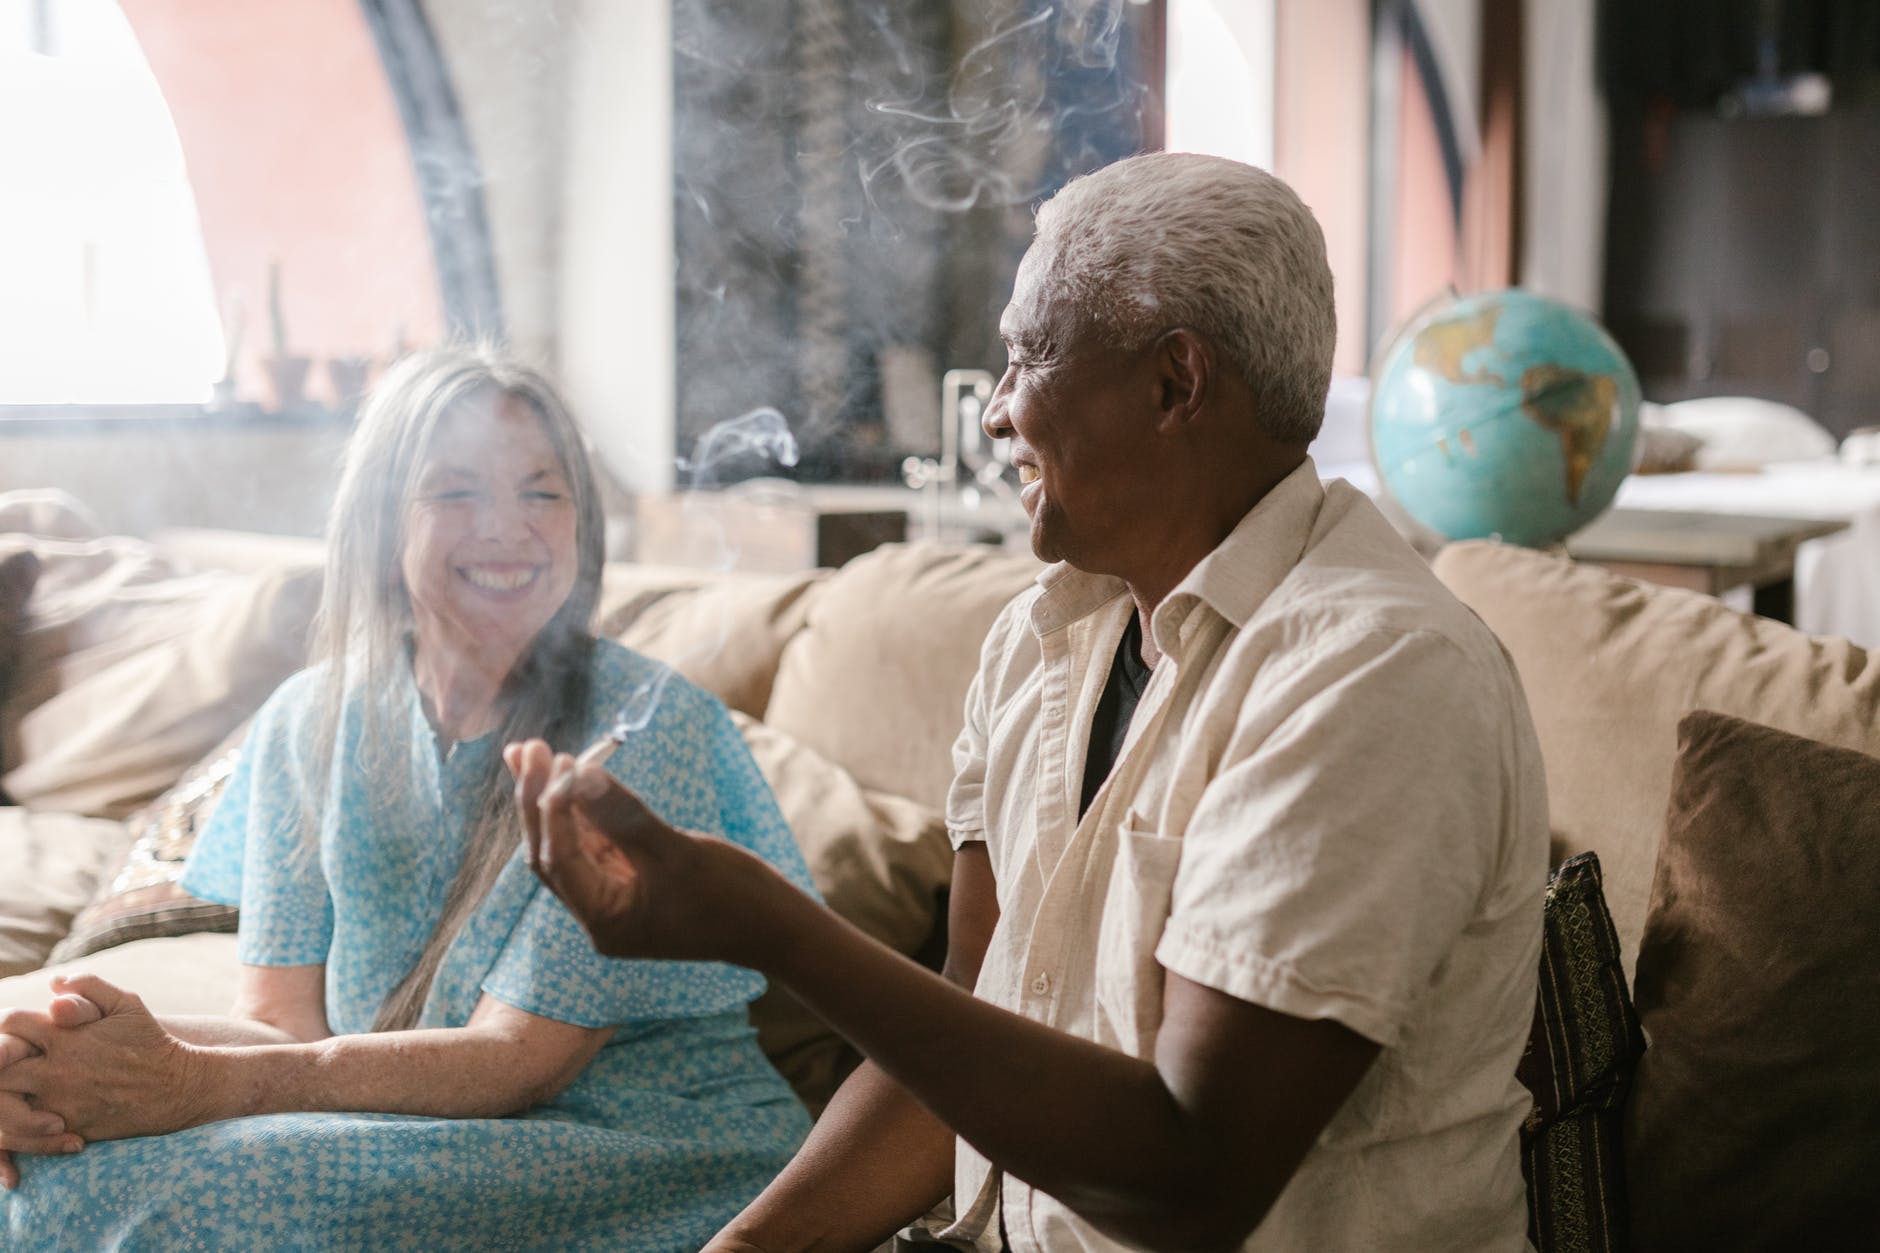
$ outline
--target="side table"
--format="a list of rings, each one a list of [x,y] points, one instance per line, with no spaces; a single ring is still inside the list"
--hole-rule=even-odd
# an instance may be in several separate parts
[[[1574,559],[1602,566],[1620,574],[1715,595],[1746,585],[1751,588],[1755,613],[1787,623],[1793,620],[1793,573],[1796,548],[1803,542],[1847,529],[1846,521],[1614,508],[1563,542],[1566,553]]]

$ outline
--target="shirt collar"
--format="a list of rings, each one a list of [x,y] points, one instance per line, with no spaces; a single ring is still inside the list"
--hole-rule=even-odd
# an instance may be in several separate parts
[[[1185,619],[1195,602],[1204,603],[1240,630],[1296,564],[1307,546],[1325,495],[1314,461],[1309,456],[1251,509],[1228,536],[1184,577],[1156,611],[1156,639],[1166,650],[1180,626],[1176,614]],[[1092,574],[1060,561],[1044,569],[1036,580],[1043,590],[1032,605],[1030,617],[1034,632],[1042,637],[1092,613],[1128,591],[1123,581],[1113,576]]]
[[[1313,461],[1309,456],[1250,510],[1224,541],[1198,563],[1173,590],[1164,605],[1191,599],[1204,603],[1238,629],[1243,629],[1265,600],[1298,563],[1310,539],[1326,494]]]

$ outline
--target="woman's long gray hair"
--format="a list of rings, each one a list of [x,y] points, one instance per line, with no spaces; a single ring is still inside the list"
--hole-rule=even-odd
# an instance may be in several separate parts
[[[375,783],[403,777],[411,754],[409,709],[383,696],[401,689],[400,672],[408,669],[412,611],[401,574],[408,508],[440,421],[466,404],[493,404],[507,396],[534,411],[561,464],[577,514],[577,574],[571,595],[524,652],[502,688],[498,744],[539,736],[564,751],[575,751],[588,698],[589,624],[598,596],[604,544],[602,511],[589,460],[578,428],[548,379],[491,346],[481,344],[424,351],[397,362],[367,400],[352,438],[328,527],[328,556],[322,605],[314,627],[313,659],[327,663],[317,753],[306,791],[307,830],[316,841],[325,807],[335,795],[334,770],[358,770]],[[494,753],[478,785],[473,828],[438,922],[422,953],[378,1010],[374,1030],[407,1030],[417,1023],[444,955],[518,846],[520,830],[510,781],[499,754]],[[361,711],[357,756],[349,762],[336,759],[343,711],[349,705]]]

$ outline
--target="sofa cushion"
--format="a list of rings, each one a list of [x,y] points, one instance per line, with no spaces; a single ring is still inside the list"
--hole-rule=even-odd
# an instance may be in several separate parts
[[[235,934],[198,933],[184,936],[147,939],[121,945],[83,958],[0,980],[0,1010],[18,1008],[44,1011],[50,999],[50,977],[60,974],[90,973],[139,995],[154,1014],[173,1016],[195,1015],[224,1016],[230,1012],[239,985],[240,967]]]
[[[912,955],[925,943],[935,925],[937,896],[949,886],[954,855],[939,809],[860,785],[851,774],[777,729],[734,713],[733,717],[775,795],[827,905],[863,931],[900,952]]]
[[[69,653],[58,663],[59,691],[22,715],[18,725],[19,760],[5,778],[6,788],[20,805],[119,818],[151,800],[250,715],[282,681],[306,664],[309,626],[320,595],[321,571],[314,567],[284,567],[252,575],[192,576],[198,589],[183,612],[167,602],[149,620],[127,619],[121,633],[95,647]]]
[[[829,572],[813,571],[785,575],[743,574],[733,577],[712,577],[625,566],[609,567],[594,630],[668,664],[691,681],[720,697],[731,709],[760,719],[764,716],[785,644],[805,625],[811,593]]]
[[[43,565],[23,646],[22,672],[16,691],[0,715],[0,734],[10,746],[5,785],[18,803],[37,809],[121,817],[155,796],[248,716],[283,679],[306,663],[307,632],[320,594],[320,568],[311,555],[251,572],[198,571],[177,554],[133,537],[99,535],[83,506],[58,492],[23,492],[0,495],[0,552],[32,551]]]
[[[809,605],[809,624],[785,646],[765,721],[850,771],[861,784],[940,808],[951,780],[951,748],[963,721],[964,695],[976,669],[984,636],[1001,608],[1033,582],[1041,567],[1034,559],[987,548],[921,544],[888,544],[848,563],[819,589]]]
[[[203,900],[184,891],[178,883],[197,835],[212,814],[238,758],[247,722],[153,802],[124,823],[132,838],[128,847],[115,859],[92,897],[47,960],[57,964],[139,939],[207,932],[230,932],[236,930],[238,912],[234,907]]]
[[[74,918],[92,897],[114,859],[120,856],[130,837],[121,823],[60,814],[31,812],[19,807],[0,808],[0,978],[39,968],[70,927]]]
[[[759,767],[775,793],[818,888],[830,908],[869,935],[904,954],[915,954],[933,933],[944,889],[950,882],[953,855],[940,812],[910,800],[863,788],[845,771],[778,730],[733,713]],[[853,1048],[784,990],[774,985],[750,1010],[762,1047],[813,1112],[819,1111],[860,1058]]]
[[[1513,654],[1544,750],[1553,828],[1564,846],[1599,853],[1606,894],[1630,972],[1644,922],[1682,716],[1698,707],[1716,710],[1845,747],[1880,753],[1880,663],[1847,641],[1809,637],[1783,624],[1731,610],[1713,598],[1617,576],[1591,565],[1512,546],[1475,541],[1449,545],[1435,558],[1435,571],[1483,619]]]
[[[1666,836],[1660,850],[1635,980],[1638,1008],[1650,1041],[1628,1109],[1626,1146],[1636,1246],[1656,1250],[1875,1248],[1880,1242],[1873,1169],[1880,1160],[1880,872],[1880,759],[1707,711],[1683,719]]]
[[[1529,1237],[1538,1253],[1622,1249],[1628,1238],[1622,1143],[1622,1103],[1645,1042],[1627,990],[1616,932],[1605,904],[1598,856],[1588,853],[1570,859],[1554,872],[1543,903],[1543,944],[1535,1023],[1517,1074],[1534,1098],[1534,1107],[1521,1130],[1522,1165],[1528,1188],[1530,1218]]]

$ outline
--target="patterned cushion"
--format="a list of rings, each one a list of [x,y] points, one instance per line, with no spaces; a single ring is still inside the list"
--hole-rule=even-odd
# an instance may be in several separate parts
[[[1627,1246],[1626,1176],[1621,1155],[1623,1103],[1630,1080],[1645,1043],[1625,982],[1618,937],[1605,904],[1598,857],[1587,852],[1567,861],[1554,872],[1544,902],[1544,935],[1535,1024],[1517,1074],[1535,1099],[1521,1136],[1523,1171],[1529,1188],[1530,1239],[1539,1253],[1621,1250]]]
[[[135,835],[132,844],[100,885],[99,891],[74,921],[71,931],[52,951],[48,963],[69,961],[134,940],[209,932],[235,932],[238,912],[232,907],[200,900],[177,886],[197,834],[209,818],[238,759],[245,723],[158,799],[125,823]]]

